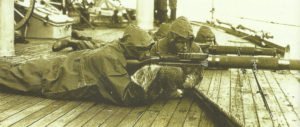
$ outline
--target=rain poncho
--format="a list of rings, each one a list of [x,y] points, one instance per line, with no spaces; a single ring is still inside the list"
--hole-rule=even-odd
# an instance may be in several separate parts
[[[202,43],[206,43],[208,41],[213,41],[215,39],[215,35],[214,34],[209,27],[205,26],[201,26],[198,31],[196,37],[194,41],[197,42]]]
[[[181,16],[182,17],[179,17],[175,20],[174,21],[171,25],[170,27],[170,31],[184,38],[189,38],[194,36],[193,33],[192,27],[189,22],[185,17]]]
[[[146,32],[134,27],[128,27],[133,30],[126,30],[132,32],[137,32],[142,34],[128,34],[125,29],[124,36],[129,36],[130,42],[124,41],[123,42],[117,41],[111,43],[103,47],[92,50],[84,50],[72,52],[64,56],[49,59],[43,58],[29,61],[15,65],[7,62],[0,62],[0,85],[8,87],[17,90],[27,92],[31,92],[51,98],[72,99],[78,99],[91,98],[101,100],[107,100],[116,104],[125,105],[130,105],[143,104],[151,101],[151,100],[156,98],[146,94],[150,92],[144,90],[151,89],[139,84],[138,80],[132,80],[126,69],[126,49],[124,49],[124,45],[137,46],[148,46],[147,42],[140,42],[145,39],[141,37],[136,38],[131,35],[144,36]],[[159,71],[159,70],[153,72],[153,75]],[[150,85],[153,80],[149,80]],[[162,89],[158,89],[159,92]]]
[[[164,24],[161,24],[159,28],[154,34],[153,38],[156,42],[157,41],[165,37],[166,37],[170,30],[170,24],[166,23],[162,23]]]

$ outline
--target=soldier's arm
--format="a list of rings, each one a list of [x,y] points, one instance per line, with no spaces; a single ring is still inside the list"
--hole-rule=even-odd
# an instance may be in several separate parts
[[[123,103],[128,106],[133,105],[140,105],[145,104],[146,100],[146,96],[145,98],[146,93],[142,87],[131,81],[128,85],[126,89],[125,90],[124,94],[122,98]]]

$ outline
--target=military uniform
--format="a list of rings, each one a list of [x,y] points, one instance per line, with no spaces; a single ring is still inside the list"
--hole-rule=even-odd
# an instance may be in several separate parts
[[[0,85],[8,87],[17,90],[27,92],[31,92],[51,98],[76,99],[91,98],[101,100],[106,100],[121,105],[135,105],[147,103],[154,99],[158,96],[150,96],[143,86],[137,82],[132,80],[126,69],[126,59],[131,56],[136,55],[134,49],[130,49],[130,47],[138,46],[139,47],[147,45],[151,41],[151,37],[141,30],[137,30],[131,27],[129,30],[125,30],[124,34],[125,40],[119,40],[111,43],[103,47],[92,50],[86,50],[76,51],[64,56],[51,59],[42,59],[44,58],[29,61],[15,65],[8,63],[1,62],[0,71]],[[162,89],[158,89],[159,92]]]
[[[197,43],[204,45],[201,47],[204,52],[208,53],[208,47],[211,45],[217,45],[215,36],[211,29],[209,27],[205,26],[201,26],[198,31],[196,37],[194,41]]]
[[[161,77],[168,77],[167,79],[161,78],[161,80],[164,80],[170,82],[166,84],[173,84],[175,85],[170,88],[173,89],[177,89],[173,87],[176,86],[180,86],[177,88],[188,86],[193,86],[197,84],[202,80],[203,76],[203,68],[201,67],[170,67],[164,66],[166,67],[162,67],[162,73],[160,73]],[[152,46],[151,51],[150,49],[150,54],[154,56],[173,55],[177,55],[178,52],[174,49],[174,44],[178,42],[177,41],[176,38],[170,38],[168,34],[167,36],[160,40]],[[178,17],[170,26],[169,33],[174,33],[178,36],[185,38],[189,38],[193,36],[192,29],[189,23],[186,18],[182,17]],[[190,53],[202,53],[202,52],[201,48],[197,45],[191,41],[191,45],[190,48],[185,52]],[[177,80],[171,77],[175,77],[180,80]]]
[[[104,46],[107,42],[101,40],[97,40],[93,39],[90,37],[81,36],[78,31],[74,31],[76,30],[72,31],[72,38],[74,39],[67,39],[61,40],[57,42],[52,45],[52,51],[57,52],[69,47],[73,48],[71,49],[73,50],[77,50],[90,49],[94,49],[99,48]]]
[[[167,36],[168,31],[169,33],[170,28],[170,24],[168,23],[164,23],[162,24],[161,24],[158,30],[154,33],[153,38],[156,42],[157,41]]]

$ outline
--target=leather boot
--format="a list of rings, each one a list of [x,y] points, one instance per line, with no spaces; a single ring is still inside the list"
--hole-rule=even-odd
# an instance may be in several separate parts
[[[69,41],[71,40],[67,39],[62,39],[64,40],[61,40],[57,42],[52,45],[52,51],[56,52],[59,51],[60,51],[68,47],[69,47]]]

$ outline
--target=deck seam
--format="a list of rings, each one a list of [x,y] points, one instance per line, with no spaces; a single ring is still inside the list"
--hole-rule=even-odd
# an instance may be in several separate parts
[[[273,88],[270,84],[270,80],[269,82],[270,79],[268,79],[265,72],[263,70],[262,73],[263,74],[265,78],[268,83],[268,86],[271,88],[270,91],[273,95],[280,110],[280,111],[284,118],[286,124],[288,125],[287,119],[283,111],[281,104],[280,104],[276,95],[274,92]]]
[[[82,124],[82,126],[89,122],[89,121],[93,119],[93,117],[94,117],[99,113],[104,110],[107,106],[105,104],[102,109],[96,112],[91,118],[86,121],[84,121],[86,122]]]
[[[262,126],[260,124],[261,122],[259,118],[259,116],[257,111],[258,107],[257,109],[257,103],[255,97],[254,98],[255,94],[253,94],[257,92],[252,90],[254,89],[253,86],[251,84],[251,80],[249,76],[249,74],[247,74],[247,77],[249,85],[251,90],[252,98],[254,105],[255,112],[258,124],[259,127]]]
[[[288,97],[285,92],[282,88],[280,84],[279,86],[280,83],[277,78],[276,78],[275,79],[280,89],[289,103],[291,106],[292,104],[291,102],[288,98]],[[294,107],[293,110],[294,114],[295,113],[298,118],[299,121],[300,119],[299,115],[294,109]],[[273,76],[275,77],[277,76],[274,76],[273,72],[272,74]]]

